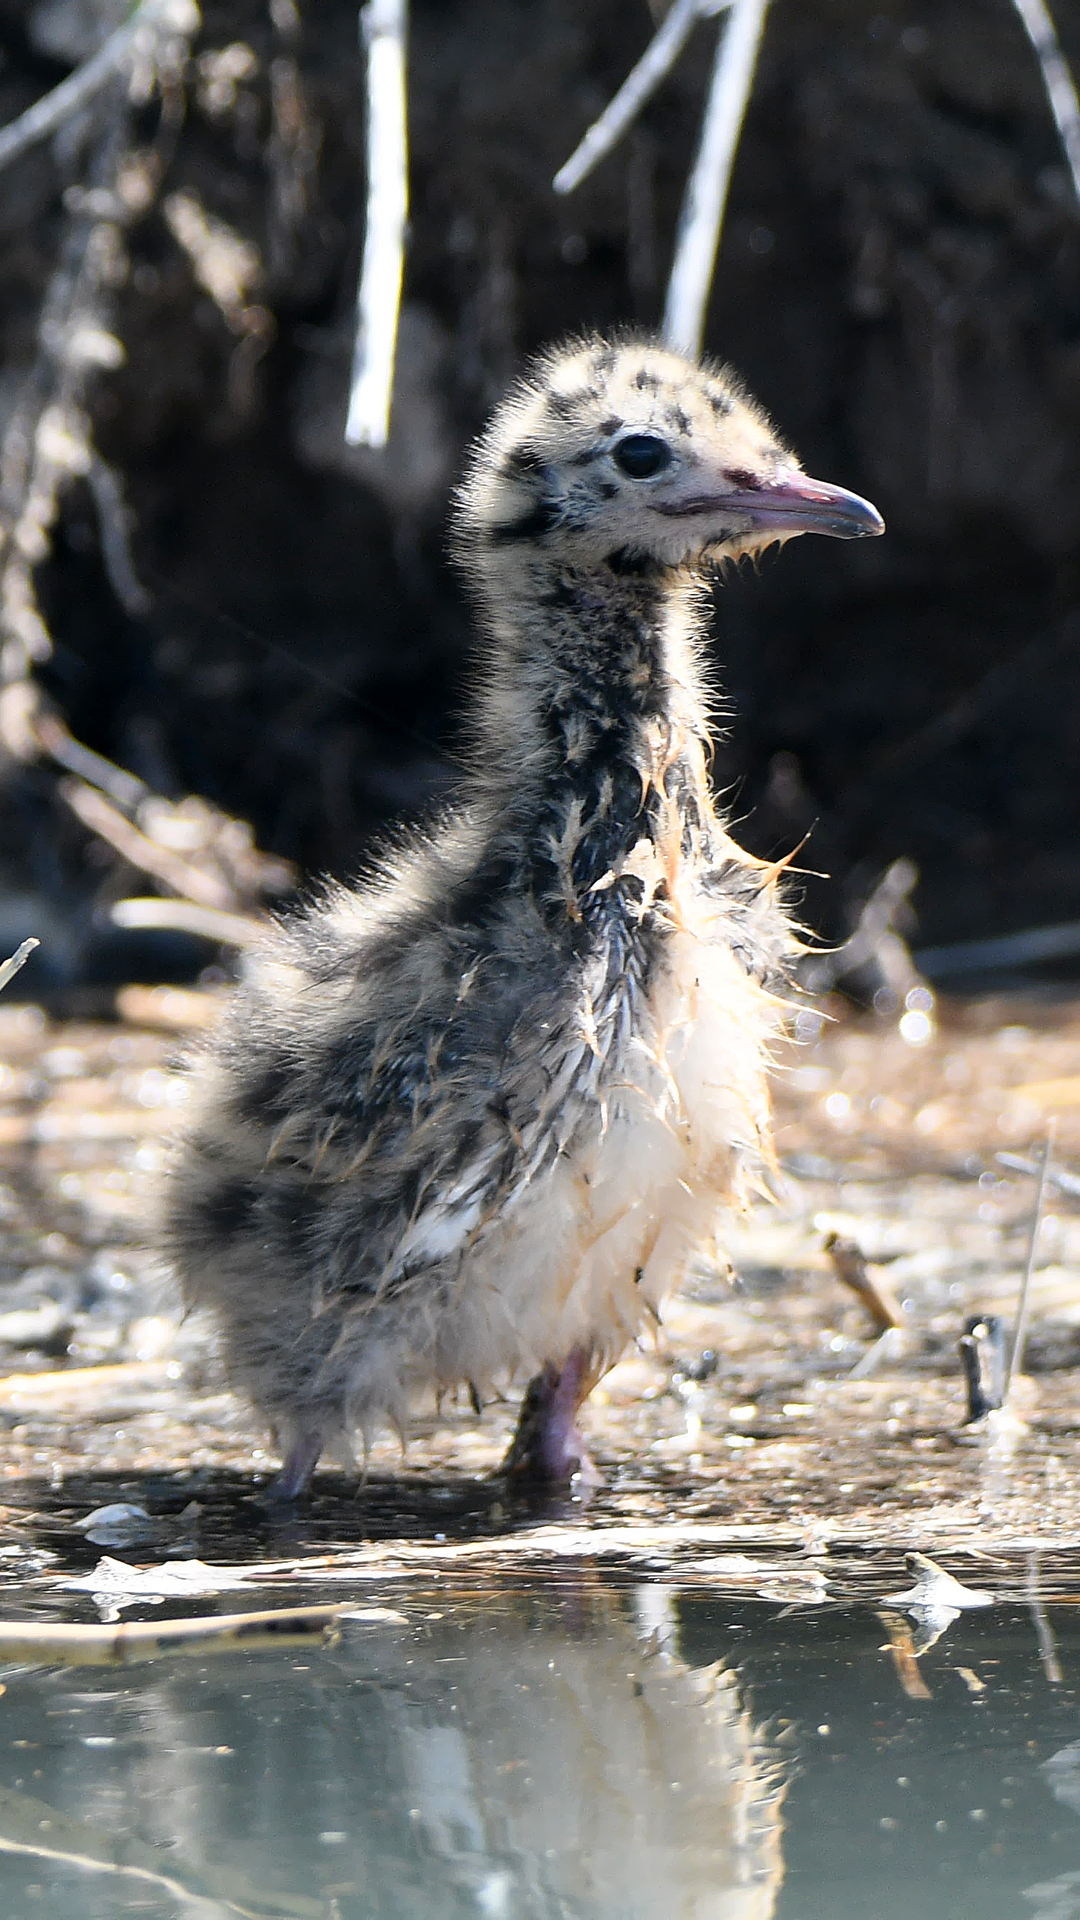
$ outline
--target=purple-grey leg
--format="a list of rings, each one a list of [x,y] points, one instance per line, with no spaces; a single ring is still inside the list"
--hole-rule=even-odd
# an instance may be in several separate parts
[[[271,1484],[270,1497],[278,1502],[293,1502],[306,1492],[322,1451],[323,1443],[319,1434],[301,1430],[293,1439],[281,1468]]]
[[[590,1483],[599,1479],[576,1424],[577,1413],[603,1370],[591,1349],[574,1349],[561,1368],[550,1362],[530,1382],[525,1392],[514,1437],[502,1464],[502,1472],[540,1481],[566,1483],[576,1476]]]

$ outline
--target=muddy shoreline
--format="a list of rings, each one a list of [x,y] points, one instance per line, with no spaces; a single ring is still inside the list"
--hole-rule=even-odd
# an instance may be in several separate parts
[[[1055,1161],[1067,1186],[1080,1149],[1080,1002],[1029,998],[945,1007],[914,1045],[895,1026],[829,1008],[803,1017],[807,1037],[787,1048],[777,1076],[778,1197],[737,1228],[729,1245],[736,1284],[717,1263],[668,1307],[663,1328],[610,1372],[587,1409],[588,1435],[605,1483],[592,1497],[527,1502],[491,1481],[514,1421],[514,1404],[419,1418],[405,1458],[389,1439],[374,1446],[363,1483],[333,1468],[318,1475],[312,1504],[285,1520],[268,1512],[263,1494],[275,1460],[250,1411],[226,1391],[205,1326],[178,1322],[175,1302],[147,1247],[148,1209],[167,1140],[181,1107],[183,1030],[122,1021],[54,1023],[33,1006],[0,1008],[0,1203],[5,1213],[0,1315],[0,1416],[5,1424],[2,1490],[15,1536],[87,1554],[69,1530],[74,1519],[109,1501],[137,1502],[159,1524],[153,1544],[168,1553],[265,1558],[286,1535],[302,1555],[370,1544],[391,1577],[394,1543],[412,1542],[398,1571],[414,1580],[417,1552],[440,1579],[487,1569],[504,1577],[566,1555],[688,1576],[749,1547],[813,1580],[823,1554],[986,1553],[1011,1557],[1080,1545],[1075,1370],[1080,1344],[1074,1273],[1080,1260],[1080,1205],[1052,1182],[1039,1239],[1025,1371],[1012,1419],[970,1429],[956,1342],[968,1315],[997,1313],[1011,1323],[1030,1239],[1034,1178],[997,1157],[1032,1165],[1056,1116]],[[826,1247],[831,1233],[855,1240],[900,1307],[900,1330],[882,1337],[865,1305],[839,1281]],[[160,993],[136,1004],[173,1020],[212,1016],[214,1000]]]

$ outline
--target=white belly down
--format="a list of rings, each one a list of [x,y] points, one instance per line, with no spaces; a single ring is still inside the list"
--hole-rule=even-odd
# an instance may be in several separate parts
[[[727,946],[711,946],[688,931],[670,936],[666,966],[650,991],[648,1007],[633,1008],[619,1047],[598,1058],[593,1033],[561,1061],[552,1083],[561,1140],[554,1161],[537,1152],[526,1159],[545,1163],[532,1174],[528,1168],[493,1218],[467,1220],[457,1280],[436,1331],[435,1373],[448,1386],[466,1378],[487,1385],[586,1348],[608,1365],[660,1307],[696,1257],[716,1259],[727,1217],[743,1208],[767,1163],[768,1116],[765,1045],[777,1026],[777,1002],[750,980]]]

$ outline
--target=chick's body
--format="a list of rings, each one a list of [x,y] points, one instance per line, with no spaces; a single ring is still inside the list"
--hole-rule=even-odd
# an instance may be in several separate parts
[[[811,528],[847,535],[881,530],[867,503],[804,477],[730,379],[646,344],[586,342],[546,358],[504,405],[479,447],[459,505],[458,540],[487,624],[469,775],[457,811],[427,835],[406,840],[366,886],[334,889],[269,935],[195,1076],[192,1120],[170,1184],[168,1236],[188,1300],[215,1312],[231,1373],[268,1418],[285,1452],[284,1490],[299,1490],[324,1448],[346,1453],[388,1421],[402,1428],[418,1395],[469,1384],[475,1396],[533,1374],[512,1464],[564,1475],[580,1456],[572,1421],[578,1402],[748,1194],[768,1158],[767,1054],[792,937],[774,875],[735,846],[714,809],[706,771],[707,716],[697,650],[701,576],[708,562]]]

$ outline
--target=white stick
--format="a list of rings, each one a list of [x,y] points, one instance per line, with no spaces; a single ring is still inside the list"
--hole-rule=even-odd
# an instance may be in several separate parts
[[[13,121],[0,129],[0,168],[33,145],[52,134],[104,84],[127,57],[134,41],[158,16],[164,14],[166,24],[171,10],[171,0],[141,0],[127,19],[110,34],[95,54]],[[199,19],[192,5],[184,9],[184,31],[193,31]]]
[[[32,937],[25,940],[19,947],[0,967],[0,990],[6,987],[27,961],[30,955],[41,944],[37,938]]]
[[[345,438],[349,445],[385,446],[388,436],[402,280],[408,203],[406,65],[407,0],[369,0],[360,15],[361,37],[367,53],[367,201],[364,252],[357,297],[357,323]]]
[[[1012,0],[1039,62],[1046,95],[1057,125],[1076,194],[1080,200],[1080,100],[1059,43],[1052,18],[1043,0]]]
[[[674,64],[697,20],[727,9],[734,0],[674,0],[651,42],[598,119],[589,127],[576,149],[554,177],[553,188],[559,194],[569,194],[616,144]]]
[[[218,944],[240,948],[258,943],[265,937],[268,923],[256,916],[205,906],[186,899],[168,899],[156,896],[136,896],[115,901],[110,910],[110,917],[114,924],[124,929],[181,931],[203,937]]]
[[[711,284],[733,162],[751,88],[768,0],[733,0],[729,19],[721,33],[696,156],[681,211],[662,327],[665,345],[694,356],[701,350],[707,301]]]

